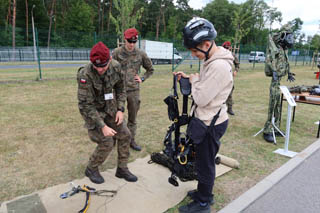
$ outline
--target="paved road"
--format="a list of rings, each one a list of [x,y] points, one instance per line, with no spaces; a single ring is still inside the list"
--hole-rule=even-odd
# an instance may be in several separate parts
[[[319,164],[320,160],[320,138],[308,147],[260,182],[222,209],[217,213],[235,213],[239,212],[244,213],[320,213],[320,168]]]
[[[319,167],[320,160],[320,152],[319,150],[314,153],[295,169],[278,183],[271,188],[268,192],[258,199],[252,204],[242,212],[245,213],[257,213],[261,212],[266,213],[320,213],[320,165]]]

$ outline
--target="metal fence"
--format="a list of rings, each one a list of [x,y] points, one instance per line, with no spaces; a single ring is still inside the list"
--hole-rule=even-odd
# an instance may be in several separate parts
[[[88,48],[79,49],[67,48],[51,48],[49,49],[45,48],[41,48],[39,49],[40,55],[40,60],[43,61],[72,61],[85,60],[89,60],[90,49]],[[17,48],[13,49],[9,47],[4,47],[0,48],[0,62],[15,62],[36,61],[37,57],[33,47],[25,47]]]
[[[49,48],[51,49],[45,48],[39,48],[40,56],[40,61],[88,61],[90,53],[90,48]],[[38,56],[35,56],[35,52],[33,47],[19,47],[14,49],[11,47],[0,47],[0,62],[21,62],[36,61]],[[305,65],[312,63],[312,55],[289,55],[289,61],[294,64],[299,63]],[[239,52],[238,57],[241,63],[249,63],[249,58],[250,54],[246,53]],[[192,57],[189,51],[184,51],[179,54],[186,60],[197,60],[196,58]]]

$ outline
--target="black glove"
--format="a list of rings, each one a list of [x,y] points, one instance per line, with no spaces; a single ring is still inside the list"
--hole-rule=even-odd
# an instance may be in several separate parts
[[[272,80],[278,80],[278,76],[277,72],[273,72],[272,78],[274,79]]]
[[[294,75],[295,77],[295,74],[290,72],[288,72],[288,77],[287,81],[294,82],[295,80]]]

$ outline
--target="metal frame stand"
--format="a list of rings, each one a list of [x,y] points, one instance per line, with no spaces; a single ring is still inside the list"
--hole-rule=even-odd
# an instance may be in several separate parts
[[[277,144],[276,139],[275,133],[274,129],[275,129],[284,137],[286,137],[282,131],[275,125],[275,118],[273,115],[272,119],[272,123],[271,121],[272,129],[271,127],[274,141],[273,143],[276,145]],[[261,133],[262,131],[263,133],[264,128],[263,128],[257,132],[254,136],[255,137]]]

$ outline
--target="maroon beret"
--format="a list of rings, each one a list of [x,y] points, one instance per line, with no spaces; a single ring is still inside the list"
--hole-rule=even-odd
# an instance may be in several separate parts
[[[222,44],[223,47],[227,47],[231,46],[231,42],[229,41],[227,41]]]
[[[138,31],[134,28],[131,28],[127,29],[124,33],[124,35],[125,39],[136,40],[137,40],[138,36]]]
[[[90,55],[90,61],[97,67],[103,67],[107,65],[109,61],[110,57],[110,52],[108,48],[104,43],[100,42],[96,43],[91,50]]]

